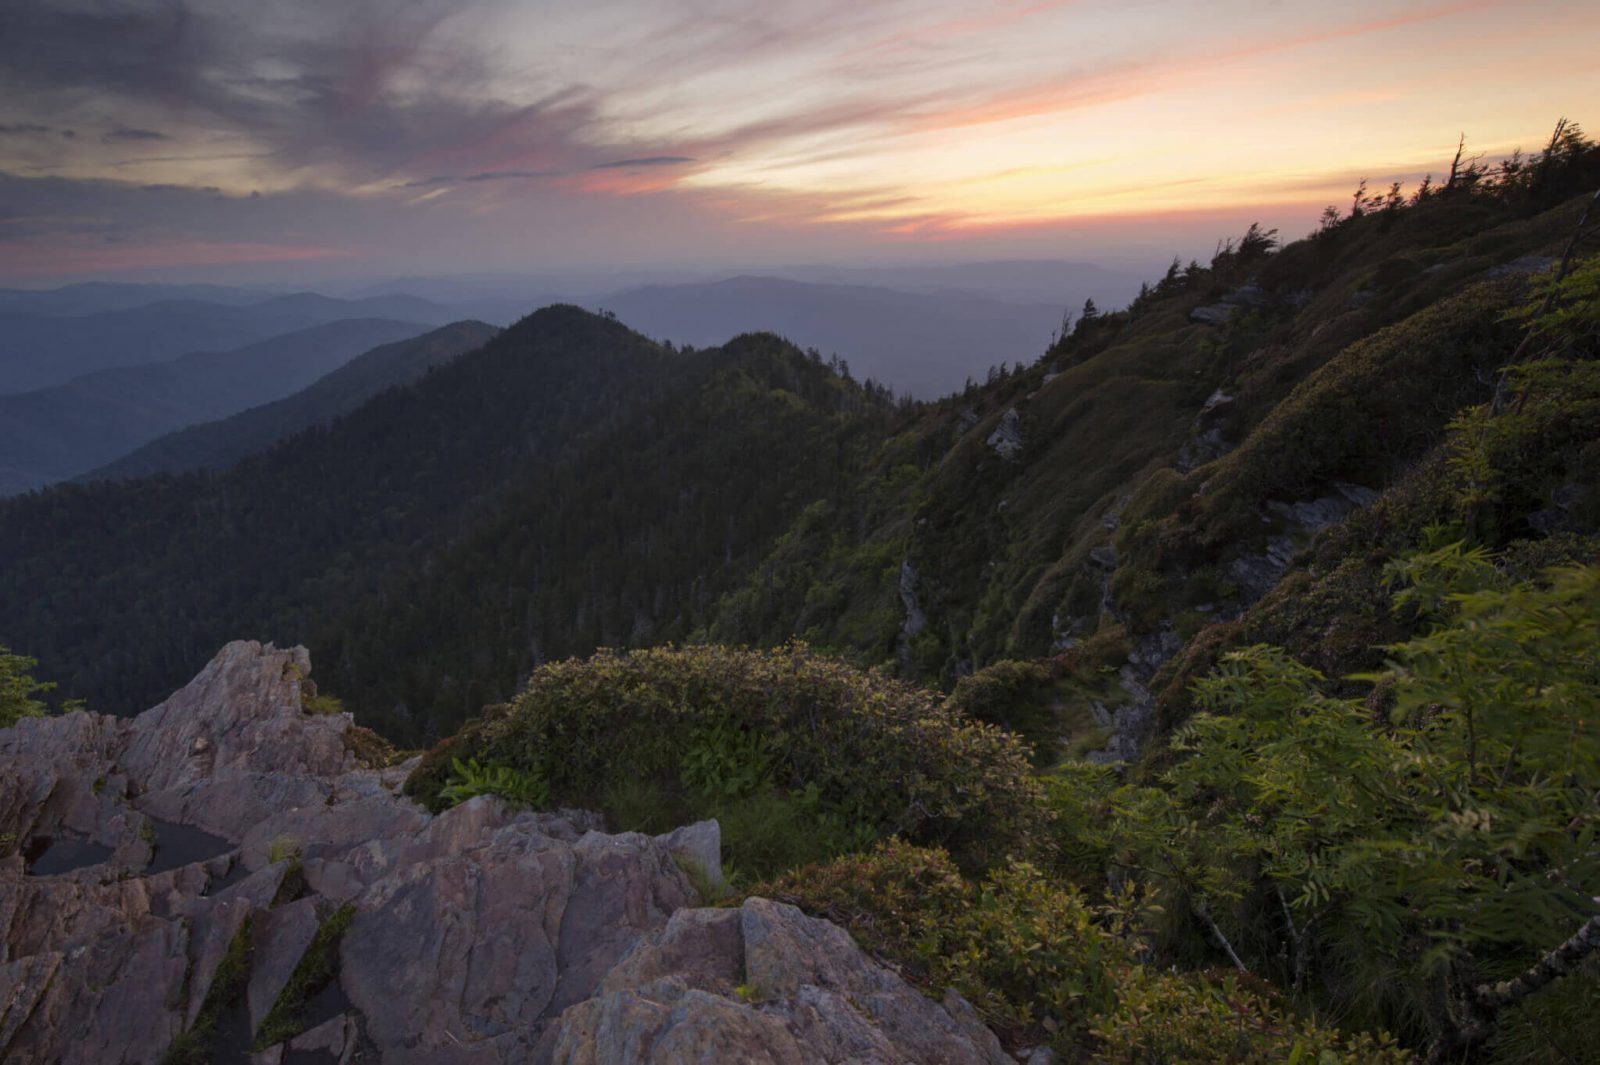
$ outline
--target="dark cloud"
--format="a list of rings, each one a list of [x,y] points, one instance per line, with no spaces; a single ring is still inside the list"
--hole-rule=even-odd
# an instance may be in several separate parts
[[[0,124],[0,135],[16,135],[47,134],[55,131],[54,127],[30,123],[20,123],[16,124]]]
[[[694,157],[674,155],[660,155],[647,157],[633,158],[595,164],[591,169],[596,170],[666,166],[690,163],[694,161]]]
[[[101,143],[154,141],[169,139],[166,134],[148,129],[121,127],[102,134]]]
[[[157,133],[138,120],[157,110],[170,113],[188,129],[246,138],[284,168],[319,167],[359,184],[415,172],[423,167],[456,167],[470,176],[585,166],[594,158],[580,134],[597,121],[592,95],[579,87],[560,88],[531,103],[505,99],[495,80],[492,57],[482,44],[439,32],[443,19],[464,9],[456,0],[340,0],[279,0],[269,5],[247,0],[5,0],[0,5],[0,94],[40,114],[70,114],[83,106],[125,121],[100,139],[107,144],[183,140],[182,132]]]
[[[503,171],[488,171],[465,175],[442,175],[406,182],[402,187],[423,187],[447,185],[458,183],[526,179],[541,179],[564,176],[568,171],[554,170],[507,170]]]

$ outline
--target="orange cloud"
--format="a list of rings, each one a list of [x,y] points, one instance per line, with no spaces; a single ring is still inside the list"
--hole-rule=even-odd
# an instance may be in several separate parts
[[[924,129],[950,129],[1050,114],[1142,96],[1188,83],[1205,70],[1253,58],[1401,28],[1492,6],[1489,0],[1470,0],[1339,28],[1281,37],[1217,53],[1163,62],[1124,64],[1086,75],[1078,75],[1008,93],[974,105],[922,116],[917,125]]]

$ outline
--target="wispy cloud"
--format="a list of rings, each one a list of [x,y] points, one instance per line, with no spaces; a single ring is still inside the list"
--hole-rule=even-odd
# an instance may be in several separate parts
[[[634,169],[680,165],[694,162],[694,157],[669,155],[662,155],[618,160],[596,164],[590,168],[596,170],[617,169]]]
[[[1600,48],[1600,29],[1573,0],[1393,6],[1381,0],[1350,0],[1342,8],[1221,0],[1203,12],[1178,0],[1005,0],[975,7],[952,0],[770,0],[627,0],[614,6],[554,0],[535,6],[503,0],[5,0],[0,5],[0,187],[37,219],[116,218],[115,231],[62,221],[36,223],[79,247],[161,247],[164,261],[209,247],[339,246],[382,257],[409,245],[428,255],[608,254],[623,259],[748,247],[759,229],[773,253],[811,241],[948,240],[979,233],[1016,237],[1070,220],[1219,207],[1231,197],[1302,205],[1317,195],[1303,175],[1421,157],[1464,125],[1484,144],[1534,134],[1573,99],[1600,98],[1600,74],[1586,58]]]

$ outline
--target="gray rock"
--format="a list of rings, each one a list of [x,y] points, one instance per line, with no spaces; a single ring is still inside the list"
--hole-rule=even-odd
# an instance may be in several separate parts
[[[1272,297],[1253,280],[1225,294],[1222,298],[1223,303],[1248,308],[1259,308],[1268,306],[1273,303]]]
[[[1527,255],[1491,268],[1484,275],[1492,279],[1514,276],[1529,276],[1550,271],[1558,261],[1551,256]]]
[[[255,930],[256,944],[246,991],[246,1003],[252,1029],[258,1027],[272,1007],[321,925],[316,899],[309,897],[264,912],[258,919],[259,923]],[[191,1005],[198,1009],[198,1000]]]
[[[248,918],[255,942],[244,998],[252,1024],[260,1024],[323,923],[344,903],[354,911],[337,949],[338,1014],[251,1058],[264,1065],[303,1060],[466,1063],[581,1061],[1000,1061],[994,1037],[957,998],[936,1004],[863,955],[842,930],[777,904],[750,899],[742,909],[699,909],[679,859],[686,856],[720,879],[720,831],[713,820],[660,836],[603,833],[598,816],[580,811],[518,812],[484,796],[434,817],[397,794],[400,777],[359,767],[342,742],[348,718],[309,716],[300,709],[300,689],[310,669],[304,651],[231,643],[186,689],[131,722],[80,713],[0,729],[0,823],[25,845],[36,834],[73,832],[115,851],[113,858],[55,875],[30,876],[19,857],[0,862],[0,1055],[8,1061],[150,1063],[193,1023],[230,946]],[[142,871],[151,850],[138,836],[147,815],[220,834],[238,850],[151,876]]]
[[[997,452],[1003,459],[1014,460],[1019,456],[1023,448],[1023,439],[1020,426],[1020,415],[1014,406],[1007,410],[996,427],[986,440],[986,444]]]
[[[1220,325],[1228,322],[1237,310],[1235,306],[1224,303],[1200,306],[1191,310],[1189,317],[1191,321],[1203,324]]]
[[[675,829],[670,833],[654,837],[654,841],[682,863],[688,863],[697,874],[705,877],[708,887],[725,891],[728,887],[721,865],[720,825],[715,818]]]

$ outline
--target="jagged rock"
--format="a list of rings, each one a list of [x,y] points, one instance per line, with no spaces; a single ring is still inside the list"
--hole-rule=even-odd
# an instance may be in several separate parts
[[[919,608],[918,597],[919,575],[909,560],[903,560],[899,572],[898,591],[905,614],[901,632],[908,639],[919,634],[926,622],[926,614]]]
[[[1235,398],[1219,387],[1208,397],[1201,410],[1201,414],[1210,414],[1219,409],[1235,402]]]
[[[1512,276],[1528,276],[1545,272],[1556,266],[1557,260],[1551,256],[1527,255],[1490,268],[1486,273],[1487,278],[1495,279]]]
[[[1266,307],[1274,303],[1272,298],[1256,281],[1250,281],[1222,296],[1223,303],[1241,307],[1254,308]]]
[[[1003,458],[1009,460],[1015,459],[1021,452],[1023,447],[1023,440],[1020,427],[1020,415],[1014,406],[1007,410],[994,430],[986,440],[986,444],[993,449]]]
[[[721,865],[720,827],[716,821],[704,821],[678,828],[669,833],[654,837],[655,842],[682,864],[688,863],[691,876],[702,876],[707,886],[713,888],[727,888]]]
[[[1008,1065],[1010,1060],[961,996],[949,992],[941,1005],[921,996],[897,975],[867,959],[843,930],[782,903],[751,897],[737,910],[680,912],[611,972],[600,994],[566,1010],[540,1047],[556,1065],[620,1062],[661,1063],[730,1061],[788,1063],[880,1062],[887,1063],[940,1062],[950,1065]],[[742,970],[745,983],[730,996],[727,985]]]
[[[920,581],[919,574],[909,560],[903,560],[898,575],[898,592],[904,615],[896,640],[896,658],[904,665],[910,663],[911,649],[911,640],[921,632],[926,623],[926,614],[919,606],[918,593]]]
[[[1236,399],[1219,387],[1207,399],[1196,418],[1193,434],[1180,450],[1176,465],[1181,472],[1188,472],[1227,453],[1233,447],[1224,435],[1224,425]]]
[[[1541,535],[1548,536],[1580,527],[1581,523],[1573,521],[1572,512],[1584,499],[1588,493],[1587,487],[1575,482],[1567,482],[1554,489],[1551,496],[1551,506],[1531,513],[1527,517],[1528,524]]]
[[[1108,570],[1114,570],[1118,563],[1117,553],[1114,545],[1107,543],[1091,549],[1089,553],[1090,560],[1096,565]]]
[[[1378,493],[1370,488],[1337,480],[1332,493],[1309,500],[1294,502],[1268,501],[1262,520],[1269,521],[1275,518],[1285,527],[1285,532],[1268,537],[1264,553],[1233,558],[1227,565],[1228,576],[1240,587],[1242,603],[1254,602],[1266,594],[1286,572],[1303,543],[1313,535],[1343,520],[1351,513],[1376,501]]]
[[[1191,310],[1189,316],[1191,321],[1204,324],[1219,325],[1224,324],[1233,316],[1237,309],[1234,305],[1220,303],[1216,304],[1199,306]]]
[[[253,932],[250,968],[237,990],[242,1025],[257,1028],[328,921],[348,913],[342,936],[330,947],[336,976],[301,1017],[304,1030],[250,1058],[260,1065],[292,1062],[472,1063],[573,1061],[994,1062],[1009,1059],[959,996],[936,1004],[861,953],[842,930],[785,906],[751,898],[739,909],[699,909],[687,864],[720,883],[720,830],[712,820],[659,836],[605,833],[594,814],[515,812],[495,798],[479,797],[435,817],[397,793],[405,773],[362,768],[342,740],[350,719],[306,714],[299,696],[310,666],[304,650],[235,642],[169,701],[129,721],[82,713],[24,721],[0,733],[0,829],[14,832],[23,855],[44,838],[83,837],[83,866],[38,876],[20,854],[0,861],[0,1059],[19,1062],[153,1064],[196,1019],[247,919]],[[197,840],[227,848],[158,873],[150,870]]]

